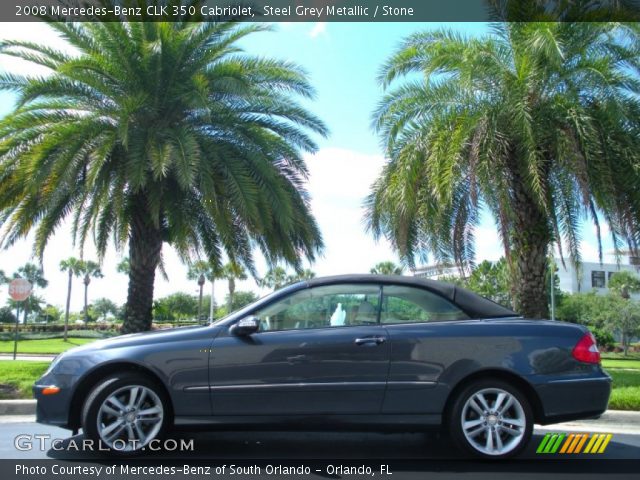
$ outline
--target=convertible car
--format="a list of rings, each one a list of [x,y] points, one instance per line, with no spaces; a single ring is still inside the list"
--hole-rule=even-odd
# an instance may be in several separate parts
[[[525,320],[511,310],[457,286],[410,277],[367,275],[349,275],[314,279],[288,286],[212,324],[121,336],[74,348],[57,357],[33,388],[37,403],[37,421],[74,430],[82,428],[84,435],[116,454],[133,455],[174,428],[272,429],[276,430],[311,429],[416,431],[436,427],[446,430],[459,447],[479,457],[502,458],[519,454],[530,440],[534,423],[545,424],[597,416],[606,410],[612,381],[600,366],[600,356],[593,336],[584,326],[545,320]]]

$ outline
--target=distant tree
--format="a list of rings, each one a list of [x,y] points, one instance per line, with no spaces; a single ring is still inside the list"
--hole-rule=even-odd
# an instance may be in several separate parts
[[[45,288],[48,284],[48,282],[44,276],[44,273],[42,268],[32,263],[26,263],[25,265],[19,268],[14,274],[14,278],[22,278],[30,282],[33,288],[31,296],[35,296],[37,288]],[[28,314],[34,310],[31,309],[32,303],[27,300],[23,302],[21,307],[23,311],[23,323],[27,322]]]
[[[7,301],[9,305],[14,311],[18,306],[22,312],[28,312],[30,316],[37,316],[42,310],[42,304],[45,303],[44,299],[36,294],[32,293],[26,300],[18,302],[11,300]],[[26,324],[28,316],[23,316],[23,323]]]
[[[8,277],[6,277],[5,272],[2,270],[0,270],[0,284],[3,284],[8,282]]]
[[[228,283],[228,291],[229,291],[227,303],[228,307],[228,312],[233,310],[234,297],[236,285],[236,280],[243,280],[247,279],[247,275],[243,267],[238,263],[234,261],[229,261],[223,268],[223,276],[227,279]]]
[[[500,304],[511,307],[513,306],[513,299],[511,293],[512,289],[509,268],[507,263],[503,256],[498,262],[491,262],[486,260],[475,266],[470,275],[466,281],[467,288]]]
[[[91,261],[83,261],[81,266],[82,274],[84,274],[84,280],[83,278],[84,288],[84,320],[86,324],[89,320],[88,301],[88,287],[91,282],[91,278],[102,278],[103,276],[99,264],[95,262]]]
[[[629,271],[621,271],[613,273],[610,278],[608,284],[609,290],[621,296],[622,298],[629,299],[632,293],[640,292],[640,277],[634,273]]]
[[[67,340],[67,335],[70,311],[70,304],[72,288],[72,281],[73,277],[78,277],[82,275],[83,261],[73,257],[69,257],[69,258],[60,262],[60,270],[68,272],[68,284],[66,304],[65,312],[64,333],[63,338],[66,343]]]
[[[118,312],[118,307],[114,302],[107,298],[99,298],[93,302],[92,306],[92,310],[100,317],[106,321],[108,313],[115,316]]]
[[[198,307],[198,301],[195,296],[182,292],[178,292],[158,299],[154,302],[154,318],[156,321],[161,320],[184,320],[196,318]]]
[[[616,313],[610,316],[607,325],[611,329],[619,331],[621,335],[621,342],[625,356],[627,356],[631,340],[634,336],[640,335],[640,302],[620,297],[616,297],[617,303]]]
[[[265,275],[260,281],[260,284],[262,287],[272,289],[273,291],[277,290],[281,288],[288,283],[288,276],[286,271],[283,267],[276,266],[269,269]]]
[[[189,266],[188,274],[187,276],[189,280],[197,280],[200,288],[199,299],[199,311],[198,316],[201,317],[203,298],[203,290],[204,282],[201,280],[208,280],[211,284],[211,298],[214,299],[215,280],[225,278],[225,268],[216,266],[211,262],[201,260],[195,262]],[[214,305],[209,301],[209,313],[211,318],[213,318],[213,311]]]
[[[239,309],[254,302],[259,298],[257,294],[251,291],[238,291],[234,293],[233,301],[231,304],[231,310],[227,311],[228,314]],[[226,300],[226,305],[230,305],[230,301],[228,294]]]
[[[13,314],[13,309],[9,306],[3,306],[5,307],[0,307],[0,323],[15,323],[16,319],[14,312]]]
[[[380,262],[375,265],[370,271],[371,274],[388,275],[402,275],[403,271],[403,268],[390,261],[383,261],[385,262]]]
[[[316,274],[312,270],[308,269],[301,270],[302,271],[288,275],[287,282],[289,284],[297,283],[298,282],[308,280],[315,278]]]
[[[40,317],[45,323],[55,322],[59,321],[63,313],[61,309],[53,305],[47,304],[40,313]]]

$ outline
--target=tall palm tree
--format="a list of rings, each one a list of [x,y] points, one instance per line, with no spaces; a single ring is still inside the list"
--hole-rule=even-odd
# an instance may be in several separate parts
[[[316,277],[316,273],[310,269],[304,269],[300,271],[287,276],[287,282],[285,283],[292,284],[298,282],[312,279]]]
[[[247,275],[245,270],[240,264],[232,260],[223,266],[223,277],[227,279],[228,283],[228,288],[229,292],[228,299],[228,306],[227,311],[231,313],[232,309],[233,303],[236,286],[236,280],[243,280],[247,279]]]
[[[380,262],[376,264],[372,269],[371,267],[370,273],[374,274],[387,275],[402,275],[403,271],[402,267],[397,265],[391,261],[383,261],[385,262]]]
[[[93,261],[82,261],[81,272],[84,276],[83,280],[84,286],[84,320],[87,324],[89,319],[88,314],[88,288],[92,278],[102,278],[103,276],[99,264]]]
[[[70,217],[80,248],[93,231],[98,253],[102,258],[111,237],[120,249],[128,243],[129,284],[123,333],[150,329],[154,281],[164,242],[174,246],[184,261],[199,254],[219,262],[224,251],[255,275],[252,248],[255,244],[270,261],[281,260],[298,267],[304,257],[313,259],[322,246],[321,234],[311,213],[304,183],[308,172],[301,153],[318,149],[310,133],[326,135],[326,127],[297,101],[315,96],[304,71],[291,63],[245,54],[237,43],[249,34],[270,28],[262,24],[174,22],[50,23],[77,52],[71,55],[34,42],[2,41],[0,53],[13,55],[49,69],[49,76],[28,77],[6,73],[0,74],[0,88],[18,93],[17,108],[0,122],[0,225],[5,233],[2,243],[6,248],[35,228],[35,253],[41,257],[48,240],[62,220]]]
[[[20,268],[13,274],[14,278],[22,278],[30,282],[32,286],[32,291],[31,295],[35,295],[35,287],[44,288],[48,285],[48,282],[44,276],[44,273],[42,268],[32,263],[27,263]],[[31,306],[36,304],[26,301],[23,304],[23,323],[26,324],[28,315],[32,310]]]
[[[200,318],[202,307],[202,298],[204,281],[200,285],[200,279],[205,279],[211,283],[211,296],[209,317],[213,320],[214,304],[214,292],[215,280],[218,279],[226,278],[224,268],[207,261],[199,260],[190,265],[187,276],[188,280],[197,280],[200,287],[199,308],[199,316]]]
[[[446,29],[411,35],[383,67],[379,78],[386,92],[375,113],[373,123],[385,143],[388,161],[367,199],[367,225],[376,236],[385,235],[409,264],[429,251],[439,261],[473,266],[474,234],[483,207],[493,214],[513,277],[517,309],[528,318],[546,317],[545,275],[549,248],[556,245],[564,262],[564,249],[575,263],[580,261],[580,220],[589,218],[597,228],[601,253],[600,221],[607,221],[616,248],[624,242],[635,252],[640,237],[640,112],[638,68],[640,59],[639,24],[558,22],[554,23],[502,23],[493,25],[493,33],[481,38],[468,38]]]
[[[70,257],[60,262],[60,270],[68,272],[68,287],[66,303],[64,327],[64,333],[63,337],[65,342],[67,341],[68,324],[70,311],[70,304],[72,288],[72,283],[73,277],[81,276],[83,271],[83,261],[74,257]]]

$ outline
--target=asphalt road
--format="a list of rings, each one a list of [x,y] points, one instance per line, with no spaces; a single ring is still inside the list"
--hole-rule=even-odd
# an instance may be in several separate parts
[[[395,480],[407,478],[424,478],[425,473],[429,473],[429,478],[470,478],[484,478],[494,480],[498,478],[542,478],[586,478],[605,475],[617,478],[637,478],[640,470],[640,434],[614,434],[604,454],[552,455],[535,454],[535,450],[545,433],[555,430],[536,430],[529,448],[517,459],[506,462],[481,462],[462,458],[446,439],[435,433],[421,434],[343,433],[311,432],[178,432],[172,435],[172,439],[194,439],[194,452],[150,452],[143,461],[154,464],[173,460],[177,464],[229,465],[234,464],[257,465],[261,470],[244,472],[252,475],[215,475],[222,478],[274,478],[266,474],[265,465],[307,465],[311,467],[311,475],[294,475],[289,478],[342,478],[350,480],[369,477],[369,475],[346,474],[328,469],[330,465],[370,465],[375,476]],[[56,461],[113,463],[99,453],[76,451],[74,445],[81,445],[83,434],[71,437],[69,431],[33,423],[16,423],[0,424],[0,458],[26,460],[48,459]],[[31,437],[32,450],[20,451],[15,447],[15,438],[23,434],[23,446],[28,446]],[[51,441],[55,438],[66,439],[61,450],[51,450]],[[39,440],[32,435],[49,435],[42,450],[38,447]],[[380,465],[387,465],[393,477],[380,472]],[[18,475],[10,478],[26,478]]]

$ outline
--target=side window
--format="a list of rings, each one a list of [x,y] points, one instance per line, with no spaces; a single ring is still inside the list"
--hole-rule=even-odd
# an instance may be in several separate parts
[[[377,323],[380,287],[376,285],[342,285],[335,285],[311,288],[299,291],[258,311],[254,315],[260,319],[260,331],[266,331],[350,326],[357,325],[368,325]]]
[[[402,286],[384,286],[382,303],[381,322],[386,324],[403,323],[414,323],[459,320],[469,319],[467,315],[455,305],[436,294],[417,288]]]

